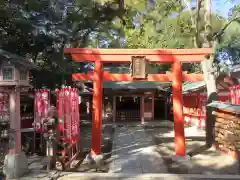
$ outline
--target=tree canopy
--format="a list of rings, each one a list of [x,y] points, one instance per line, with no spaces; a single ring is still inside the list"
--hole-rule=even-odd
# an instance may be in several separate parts
[[[70,75],[75,65],[68,58],[63,56],[63,47],[91,47],[114,48],[190,48],[195,47],[193,36],[197,36],[200,44],[202,45],[204,40],[204,30],[205,22],[203,17],[205,12],[204,8],[197,9],[196,4],[187,9],[185,1],[161,0],[94,0],[20,0],[16,1],[0,1],[0,45],[3,49],[32,59],[46,73],[34,72],[34,82],[38,81],[43,84],[42,80],[44,75],[46,75],[46,80],[49,75],[54,76],[52,81],[60,84],[67,79],[66,75]],[[238,23],[229,26],[228,31],[224,35],[218,49],[224,49],[228,51],[232,53],[232,57],[239,57],[238,32]],[[211,15],[213,33],[218,32],[223,26],[226,23],[227,19],[213,13]],[[239,4],[230,10],[229,19],[237,17],[239,13]],[[184,70],[193,71],[198,71],[202,69],[198,66],[189,65],[184,65]],[[193,14],[198,16],[197,28],[191,21]],[[158,65],[160,70],[169,70],[170,65]],[[226,49],[231,43],[231,49]],[[47,85],[52,84],[50,81]]]

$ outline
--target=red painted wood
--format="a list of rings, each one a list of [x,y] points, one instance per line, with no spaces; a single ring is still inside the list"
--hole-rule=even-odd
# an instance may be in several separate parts
[[[182,89],[182,74],[181,63],[182,62],[176,61],[172,64],[173,80],[172,86],[173,92],[173,108],[174,122],[175,142],[175,149],[176,155],[181,156],[185,156],[185,145],[184,126],[183,108]]]
[[[132,58],[133,55],[96,55],[76,54],[72,54],[72,60],[78,62],[87,62],[85,61],[92,62],[99,61],[107,63],[108,62],[115,63],[119,63],[119,62],[123,63],[127,63],[131,62]],[[171,63],[175,61],[177,59],[182,62],[188,63],[191,62],[200,62],[204,59],[205,55],[206,54],[201,54],[197,55],[144,55],[149,62],[162,63]]]
[[[27,119],[21,120],[21,129],[30,128],[34,127],[33,126],[34,118],[31,118]]]
[[[96,155],[101,154],[101,140],[102,122],[102,95],[103,71],[103,66],[101,62],[100,61],[96,61],[98,62],[95,62],[94,70],[95,78],[93,82],[93,111],[92,128],[92,132],[91,149],[91,153],[92,155]]]
[[[104,72],[103,75],[103,80],[106,81],[133,81],[137,82],[141,81],[156,82],[171,82],[173,78],[173,76],[171,72],[169,72],[165,74],[149,74],[147,78],[148,79],[140,80],[134,80],[131,75],[132,74],[113,74],[106,72]],[[72,79],[73,81],[86,80],[92,80],[96,77],[94,77],[94,72],[88,72],[87,74],[83,73],[76,73],[72,74]],[[185,73],[182,73],[183,80],[186,81],[195,82],[200,81],[203,79],[203,75],[201,74],[188,74],[184,72]]]
[[[120,110],[116,111],[116,121],[124,121],[135,120],[139,120],[141,117],[140,110]]]
[[[129,55],[133,56],[148,55],[194,55],[203,54],[205,55],[213,53],[211,48],[203,48],[183,49],[108,49],[90,48],[65,48],[63,53],[78,54],[92,55],[91,54],[97,55],[101,54],[102,55],[112,55],[116,56],[121,55]]]
[[[150,62],[172,63],[176,60],[183,62],[201,62],[204,58],[207,55],[212,53],[212,50],[210,48],[192,49],[98,49],[78,48],[65,48],[64,51],[66,53],[71,53],[73,61],[93,61],[112,62],[110,63],[119,62],[130,62],[133,55],[134,56],[146,56],[146,59]]]

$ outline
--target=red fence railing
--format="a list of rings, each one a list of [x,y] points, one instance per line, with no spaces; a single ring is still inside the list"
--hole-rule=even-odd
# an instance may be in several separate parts
[[[122,120],[120,121],[125,120],[133,120],[140,119],[140,111],[138,110],[127,110],[129,111],[125,110],[120,110],[116,112],[116,120]]]
[[[187,96],[187,99],[190,100],[189,97],[191,97],[191,101],[192,100],[196,101],[196,107],[192,107],[196,109],[196,110],[194,113],[189,111],[190,112],[184,112],[184,119],[186,124],[194,124],[199,128],[205,128],[206,124],[205,122],[206,120],[206,111],[207,97],[206,95],[202,95],[199,93],[190,93],[183,96]],[[229,102],[233,104],[240,104],[240,85],[236,85],[229,88],[229,92],[220,92],[217,97],[219,101],[225,102]],[[185,107],[185,102],[184,105]]]
[[[195,103],[195,107],[190,107],[194,105],[191,105],[188,107],[185,106],[188,106],[186,102],[184,102],[184,109],[185,107],[184,115],[184,120],[186,124],[196,125],[197,128],[205,128],[206,124],[206,114],[207,96],[205,95],[200,94],[202,93],[190,93],[184,95],[187,101],[194,101]],[[229,92],[220,92],[217,97],[218,100],[224,102],[231,102],[232,98],[232,96],[234,93],[233,91],[232,94]],[[185,110],[188,109],[188,111]]]
[[[230,99],[231,97],[230,102],[233,104],[240,104],[240,85],[238,85],[230,87]]]

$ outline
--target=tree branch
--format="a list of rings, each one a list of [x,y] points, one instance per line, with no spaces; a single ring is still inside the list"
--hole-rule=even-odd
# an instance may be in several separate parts
[[[199,40],[199,28],[200,16],[200,12],[202,1],[203,0],[197,0],[197,5],[196,20],[196,30],[195,35],[197,47],[201,47]]]
[[[184,3],[187,7],[190,14],[190,17],[192,25],[192,29],[196,30],[195,31],[194,35],[195,34],[192,39],[194,46],[195,47],[199,47],[199,40],[196,32],[197,32],[199,31],[195,29],[199,28],[197,27],[197,23],[195,19],[194,18],[194,14],[192,9],[191,8],[190,2],[186,1],[188,0],[183,0]],[[200,5],[198,8],[200,9]]]
[[[240,17],[237,17],[233,19],[224,25],[224,27],[219,31],[213,35],[213,39],[215,39],[215,40],[219,38],[221,35],[222,37],[222,35],[230,24],[233,22],[238,21],[240,21]]]

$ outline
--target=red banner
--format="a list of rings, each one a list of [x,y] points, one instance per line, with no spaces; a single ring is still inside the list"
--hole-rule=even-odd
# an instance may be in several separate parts
[[[35,90],[34,107],[34,125],[35,131],[40,132],[44,130],[42,125],[42,121],[43,119],[48,117],[48,113],[50,106],[49,90],[43,89],[41,90]]]
[[[65,88],[58,90],[57,91],[57,108],[59,120],[59,130],[63,135],[65,142],[70,142],[74,143],[78,137],[80,133],[79,113],[78,98],[78,91],[77,89],[68,87],[69,88]]]
[[[9,96],[8,92],[0,92],[0,113],[1,119],[0,121],[8,121],[10,120],[9,113],[10,113],[9,108]]]

